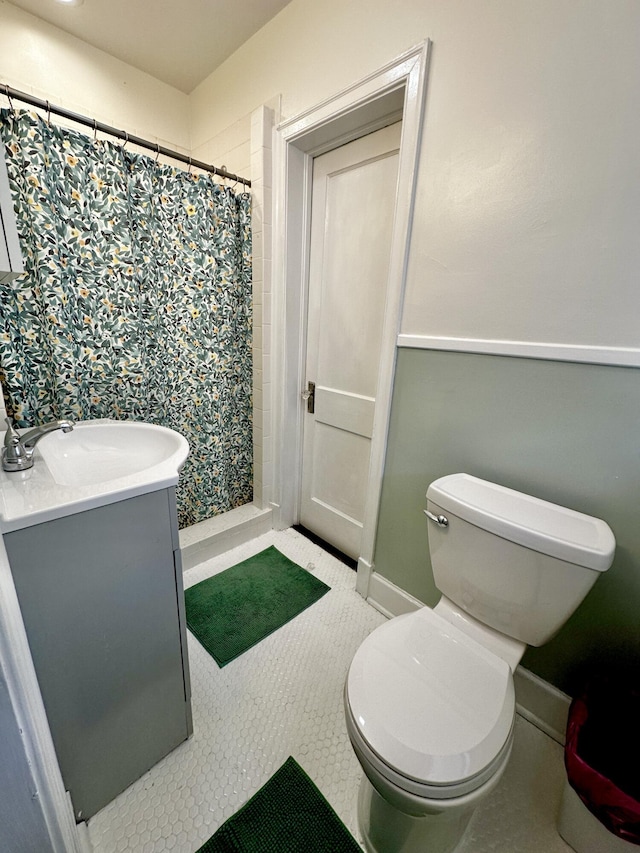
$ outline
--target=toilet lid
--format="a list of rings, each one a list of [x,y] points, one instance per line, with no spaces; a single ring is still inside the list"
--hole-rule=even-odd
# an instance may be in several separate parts
[[[429,608],[425,607],[413,613],[392,619],[372,632],[356,652],[348,674],[346,691],[353,718],[363,738],[382,761],[404,777],[433,785],[451,785],[478,775],[493,761],[509,737],[515,709],[513,680],[508,664],[463,633]]]

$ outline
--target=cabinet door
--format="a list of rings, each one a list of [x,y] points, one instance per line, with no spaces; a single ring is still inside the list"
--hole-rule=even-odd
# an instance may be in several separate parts
[[[190,735],[190,718],[185,689],[170,512],[171,492],[158,491],[7,534],[5,539],[19,600],[61,770],[78,819],[87,819]]]

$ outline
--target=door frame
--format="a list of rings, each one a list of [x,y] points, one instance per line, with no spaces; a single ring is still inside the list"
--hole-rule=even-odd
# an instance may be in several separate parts
[[[372,568],[395,367],[397,338],[400,329],[422,129],[431,42],[427,40],[352,86],[278,126],[274,135],[274,211],[271,348],[274,382],[273,430],[274,440],[273,494],[274,526],[283,529],[297,523],[302,470],[303,390],[305,381],[306,315],[310,236],[310,211],[313,158],[401,119],[403,123],[398,169],[398,190],[392,237],[384,325],[383,330],[363,533],[356,588],[366,598]]]

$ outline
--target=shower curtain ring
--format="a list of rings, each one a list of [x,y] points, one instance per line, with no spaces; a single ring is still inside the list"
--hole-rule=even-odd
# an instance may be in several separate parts
[[[47,124],[50,124],[51,112],[51,107],[49,102],[47,99],[46,104],[47,112],[47,116],[46,120]]]
[[[125,138],[123,143],[121,147],[121,149],[123,152],[129,140],[129,136],[128,132],[124,131]]]
[[[5,91],[5,95],[7,99],[9,104],[9,108],[13,111],[15,110],[10,93],[10,89],[8,84],[6,82],[4,85]]]
[[[156,144],[156,154],[155,161],[157,164],[159,159],[160,153],[160,147],[158,141]]]
[[[193,158],[189,157],[188,162],[188,174],[191,175],[192,163],[192,159]]]
[[[94,144],[97,140],[97,121],[94,117],[93,122],[93,127],[94,133],[93,138]]]

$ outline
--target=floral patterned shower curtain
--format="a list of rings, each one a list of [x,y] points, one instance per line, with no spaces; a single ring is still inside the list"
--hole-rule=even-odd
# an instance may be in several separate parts
[[[188,439],[191,450],[178,487],[180,526],[189,525],[252,500],[252,416],[250,196],[213,183],[210,178],[167,166],[118,145],[54,126],[31,112],[0,110],[0,138],[4,145],[26,272],[12,283],[0,285],[0,368],[7,409],[21,427],[57,418],[90,419],[109,417],[147,421],[176,429]]]

